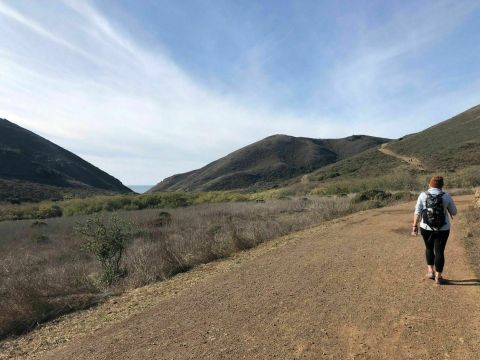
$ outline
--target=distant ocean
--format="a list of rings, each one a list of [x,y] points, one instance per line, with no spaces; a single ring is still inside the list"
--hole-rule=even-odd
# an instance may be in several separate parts
[[[143,193],[145,192],[154,186],[155,185],[127,185],[127,187],[128,187],[134,191],[138,193]]]

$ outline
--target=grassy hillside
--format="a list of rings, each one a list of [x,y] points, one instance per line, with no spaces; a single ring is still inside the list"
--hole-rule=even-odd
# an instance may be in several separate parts
[[[36,199],[44,189],[46,196],[51,196],[61,188],[99,189],[109,192],[132,192],[118,180],[79,157],[47,140],[23,128],[4,119],[0,119],[0,180],[3,180],[1,197],[15,197],[14,191],[10,191],[8,186],[13,180],[17,184],[24,182],[31,185],[23,186],[23,198],[28,193],[26,189],[30,186],[35,193],[29,198]]]
[[[341,139],[316,139],[278,135],[274,135],[238,150],[218,160],[211,163],[200,169],[183,174],[178,174],[164,180],[149,191],[172,191],[176,190],[193,191],[205,191],[247,188],[251,189],[262,189],[271,185],[299,175],[307,173],[324,166],[349,157],[370,148],[385,142],[388,139],[359,135]]]
[[[434,174],[444,175],[447,188],[469,188],[480,185],[480,105],[416,134],[411,134],[400,139],[391,141],[386,144],[387,148],[397,154],[405,157],[419,159],[423,167],[421,168],[399,158],[385,154],[379,151],[378,146],[321,168],[307,175],[290,180],[283,189],[279,190],[285,195],[298,194],[334,194],[356,192],[372,189],[417,191],[425,187],[428,178]]]
[[[408,168],[408,166],[398,159],[386,155],[378,151],[376,147],[365,151],[357,155],[319,169],[309,175],[310,179],[319,181],[331,179],[338,177],[348,178],[352,177],[357,178],[362,178],[380,176],[397,168]]]
[[[428,170],[456,170],[472,166],[480,165],[480,106],[476,106],[460,114],[418,133],[412,135],[400,140],[389,143],[388,147],[398,153],[405,155],[414,156],[420,159]]]

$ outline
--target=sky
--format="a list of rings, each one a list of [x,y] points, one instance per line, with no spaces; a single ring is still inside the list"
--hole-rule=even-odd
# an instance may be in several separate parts
[[[84,158],[127,184],[154,184],[166,177],[198,168],[239,148],[274,134],[323,138],[336,138],[359,134],[395,138],[424,129],[480,103],[480,1],[440,1],[369,1],[199,0],[166,1],[142,0],[78,0],[0,0],[0,116],[29,129]]]

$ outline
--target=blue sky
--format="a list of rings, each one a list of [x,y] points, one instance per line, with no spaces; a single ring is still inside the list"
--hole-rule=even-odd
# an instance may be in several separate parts
[[[360,133],[394,138],[423,129],[480,103],[480,3],[473,1],[179,1],[61,1],[0,0],[0,116],[34,131],[81,156],[128,184],[153,184],[170,175],[198,168],[247,144],[276,133],[319,138],[334,138]]]

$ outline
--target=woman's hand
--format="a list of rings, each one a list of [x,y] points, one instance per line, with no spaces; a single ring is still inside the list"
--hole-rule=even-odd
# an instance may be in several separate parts
[[[421,215],[419,214],[414,214],[413,220],[412,225],[413,223],[412,229],[411,236],[418,236],[418,224],[419,224],[421,219]]]
[[[418,236],[418,225],[414,225],[416,226],[413,226],[411,234],[411,236]]]

